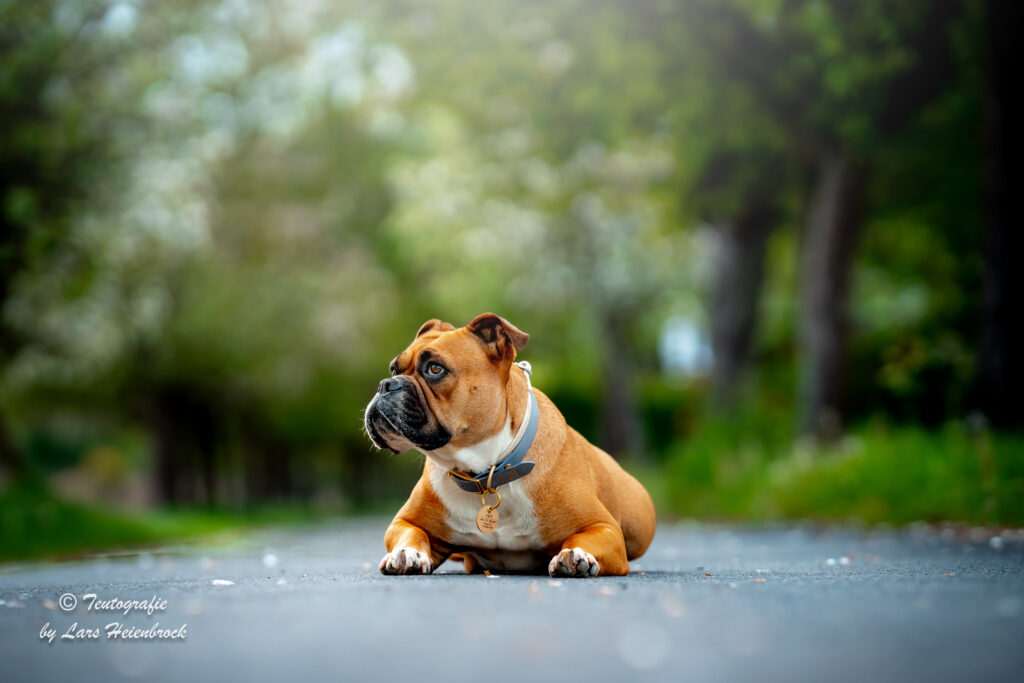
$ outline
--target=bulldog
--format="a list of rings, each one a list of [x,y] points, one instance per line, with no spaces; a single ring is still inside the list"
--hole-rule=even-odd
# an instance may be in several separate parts
[[[531,384],[529,364],[515,362],[516,353],[524,348],[530,336],[495,314],[485,313],[460,329],[434,318],[421,326],[412,343],[390,363],[391,376],[381,381],[365,412],[364,428],[376,447],[398,453],[414,448],[426,455],[422,476],[384,534],[387,553],[378,565],[383,574],[430,574],[447,559],[462,560],[467,574],[482,571],[536,573],[546,569],[551,576],[580,577],[629,574],[629,561],[643,555],[653,538],[657,519],[648,491],[610,456],[587,441],[567,423],[555,405]]]

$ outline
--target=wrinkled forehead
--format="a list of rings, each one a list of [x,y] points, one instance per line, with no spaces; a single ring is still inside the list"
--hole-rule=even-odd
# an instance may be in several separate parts
[[[457,358],[466,358],[471,354],[486,355],[481,346],[474,336],[463,328],[447,331],[427,332],[416,338],[408,347],[392,360],[389,368],[393,374],[404,374],[413,370],[418,362],[429,357],[441,361],[453,362]]]

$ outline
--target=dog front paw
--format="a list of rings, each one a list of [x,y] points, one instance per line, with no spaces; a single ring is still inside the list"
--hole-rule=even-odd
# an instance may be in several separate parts
[[[550,576],[586,578],[598,575],[600,567],[594,556],[578,547],[570,549],[564,549],[552,558],[548,568]]]
[[[382,559],[379,565],[380,572],[385,575],[430,574],[433,568],[428,554],[406,547],[399,547],[386,554]]]

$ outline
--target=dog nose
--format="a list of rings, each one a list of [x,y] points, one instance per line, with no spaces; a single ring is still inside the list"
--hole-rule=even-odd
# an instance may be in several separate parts
[[[400,384],[395,378],[388,378],[380,381],[378,393],[384,394],[396,391],[400,388]]]

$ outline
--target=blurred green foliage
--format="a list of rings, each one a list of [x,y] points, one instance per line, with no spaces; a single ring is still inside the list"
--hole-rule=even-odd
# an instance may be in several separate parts
[[[1019,525],[1023,523],[1024,465],[1020,456],[1024,442],[1019,436],[972,432],[967,426],[951,424],[935,432],[916,427],[893,427],[883,422],[872,423],[852,433],[836,448],[820,454],[808,443],[792,445],[772,424],[750,417],[751,424],[738,430],[735,424],[707,424],[696,437],[681,444],[668,456],[662,485],[655,485],[666,508],[681,516],[700,518],[777,520],[786,519],[816,519],[865,523],[895,523],[957,521],[981,525]]]
[[[141,545],[153,545],[171,540],[183,542],[202,537],[204,543],[225,543],[235,539],[245,529],[258,525],[307,523],[317,518],[295,508],[265,508],[257,513],[245,515],[204,511],[149,511],[132,515],[109,510],[104,506],[71,503],[55,496],[45,489],[21,485],[9,487],[0,494],[0,530],[4,542],[0,547],[0,561],[39,557],[71,557],[77,554],[113,550]]]
[[[666,512],[688,515],[756,518],[811,517],[1020,523],[1023,513],[1018,437],[958,427],[974,406],[975,354],[980,337],[983,36],[981,1],[908,3],[751,0],[628,3],[620,1],[280,2],[46,2],[0,2],[0,209],[0,429],[29,468],[48,481],[101,481],[105,499],[147,487],[147,501],[238,512],[273,502],[319,501],[316,510],[349,511],[402,496],[418,473],[419,457],[376,454],[361,432],[361,412],[391,360],[427,317],[463,324],[482,311],[498,311],[533,336],[526,351],[537,381],[585,436],[640,463]],[[834,452],[813,456],[797,437],[803,226],[821,150],[836,150],[869,171],[852,279],[845,418],[859,427]],[[731,412],[712,411],[707,356],[722,227],[759,202],[770,208],[754,339]],[[35,504],[13,486],[3,502],[7,539],[53,517],[53,550],[94,526],[110,533],[80,545],[147,540],[172,527],[114,522],[46,497]],[[692,332],[681,364],[672,361],[672,325]]]

